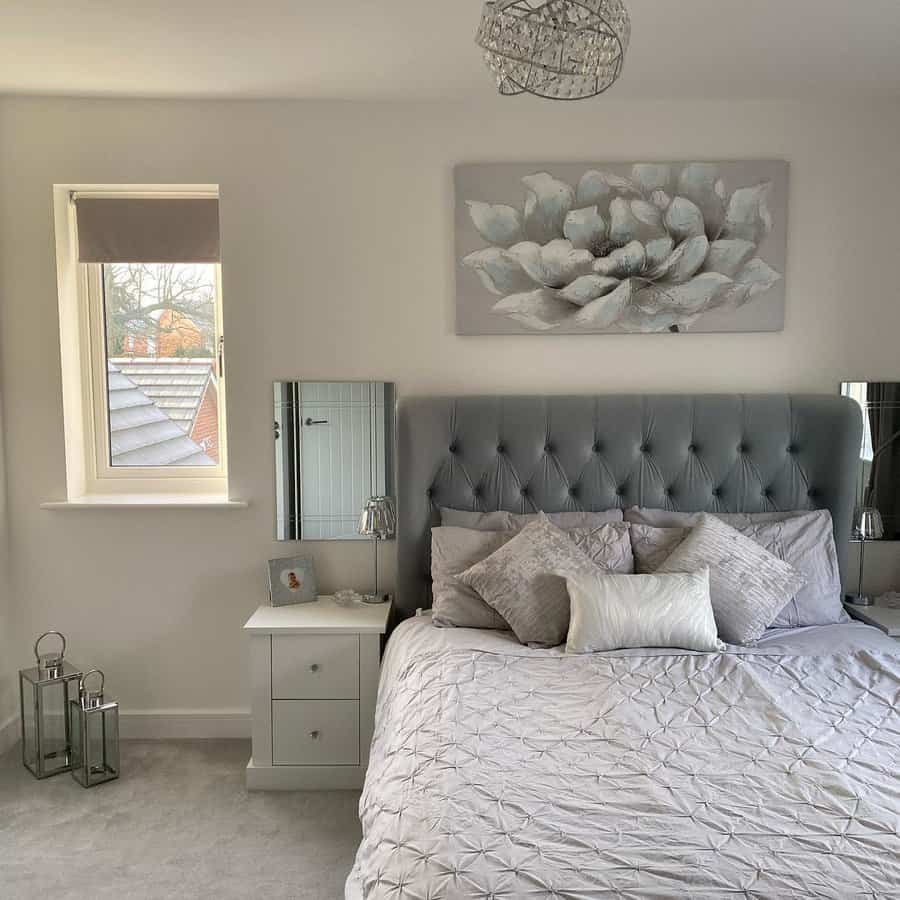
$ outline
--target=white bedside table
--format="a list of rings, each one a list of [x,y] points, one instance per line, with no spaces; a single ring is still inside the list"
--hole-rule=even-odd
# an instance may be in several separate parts
[[[374,725],[374,712],[379,678],[381,637],[386,631],[390,603],[341,607],[329,596],[320,596],[316,602],[283,607],[260,606],[243,627],[250,637],[250,662],[252,729],[252,756],[246,771],[247,789],[292,790],[354,789],[363,786]]]
[[[900,640],[900,609],[874,605],[866,606],[858,606],[846,603],[845,608],[849,615],[879,629],[896,640]]]

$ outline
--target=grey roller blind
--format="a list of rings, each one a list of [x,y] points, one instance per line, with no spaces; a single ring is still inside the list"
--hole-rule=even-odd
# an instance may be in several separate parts
[[[79,262],[184,262],[212,263],[220,260],[219,242],[218,199],[209,197],[195,198],[168,198],[76,197]]]

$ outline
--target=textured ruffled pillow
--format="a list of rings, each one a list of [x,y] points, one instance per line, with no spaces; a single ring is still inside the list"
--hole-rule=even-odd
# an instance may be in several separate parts
[[[752,540],[712,515],[702,513],[698,523],[662,564],[656,572],[694,572],[708,565],[711,600],[720,637],[731,643],[745,644],[756,641],[775,620],[785,603],[785,599],[793,596],[806,581],[803,575]]]
[[[778,513],[779,519],[772,519],[775,513],[750,514],[749,519],[759,516],[765,518],[736,526],[740,532],[804,575],[807,582],[793,596],[785,599],[785,604],[770,627],[796,627],[842,623],[848,620],[842,604],[842,590],[831,516],[827,509],[805,512]],[[640,573],[654,572],[689,532],[687,527],[656,527],[644,524],[631,524],[631,532],[636,571]],[[699,515],[658,510],[636,510],[648,517],[690,526],[699,519]],[[744,514],[730,514],[736,519]],[[629,515],[634,516],[635,510],[628,510]]]
[[[522,643],[540,646],[555,646],[565,640],[569,625],[569,601],[565,579],[578,573],[596,571],[599,554],[593,559],[576,545],[570,534],[555,526],[545,516],[540,516],[487,558],[458,575],[461,582],[471,588],[507,622]],[[627,565],[631,558],[627,527],[610,523],[596,530],[609,529],[607,540],[611,555]],[[628,542],[629,550],[621,545]]]
[[[642,647],[670,647],[709,652],[725,649],[717,637],[717,629],[709,593],[709,570],[705,568],[698,572],[655,575],[623,575],[604,573],[582,573],[566,579],[571,605],[571,617],[566,650],[571,653],[583,653]]]

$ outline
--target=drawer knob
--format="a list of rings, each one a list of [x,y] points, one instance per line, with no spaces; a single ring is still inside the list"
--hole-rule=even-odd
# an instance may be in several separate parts
[[[310,736],[312,740],[318,740],[320,736],[320,731],[318,730],[314,730],[310,732]]]
[[[309,666],[311,672],[315,673],[319,671],[320,667],[318,663],[314,663]]]

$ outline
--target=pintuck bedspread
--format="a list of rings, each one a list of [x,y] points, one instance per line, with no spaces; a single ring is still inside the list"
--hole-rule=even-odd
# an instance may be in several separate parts
[[[384,662],[372,756],[360,805],[364,836],[347,887],[348,897],[436,900],[453,898],[864,897],[900,897],[900,658],[897,644],[859,623],[771,633],[754,648],[713,654],[644,650],[580,656],[522,648],[506,633],[434,628],[426,616],[404,622],[393,635]]]

